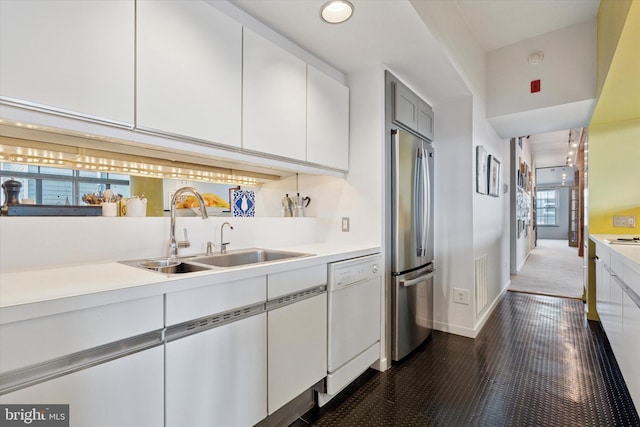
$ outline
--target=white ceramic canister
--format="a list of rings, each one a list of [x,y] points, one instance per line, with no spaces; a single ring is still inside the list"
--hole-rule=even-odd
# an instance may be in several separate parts
[[[126,200],[126,205],[124,210],[126,216],[133,217],[142,217],[146,216],[147,206],[147,198],[141,198],[134,196]]]

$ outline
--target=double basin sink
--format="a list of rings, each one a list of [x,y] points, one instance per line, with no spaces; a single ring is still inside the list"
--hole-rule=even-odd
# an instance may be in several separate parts
[[[159,258],[140,260],[122,261],[123,264],[129,265],[165,274],[181,274],[202,271],[211,270],[215,268],[227,268],[251,265],[260,264],[292,258],[311,256],[312,254],[257,248],[249,249],[229,251],[223,254],[220,253],[173,258]]]

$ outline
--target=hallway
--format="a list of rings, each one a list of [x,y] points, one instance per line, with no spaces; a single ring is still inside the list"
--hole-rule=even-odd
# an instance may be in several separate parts
[[[331,402],[324,408],[312,410],[296,421],[295,426],[477,426],[639,426],[640,422],[599,323],[586,321],[581,300],[507,292],[477,338],[473,339],[435,331],[432,340],[402,362],[383,373],[370,370],[359,379],[357,386],[346,390],[339,402]]]
[[[511,284],[508,290],[537,294],[581,299],[583,294],[583,258],[579,257],[577,248],[569,247],[567,240],[538,239],[537,245],[530,253],[519,274],[511,276]]]

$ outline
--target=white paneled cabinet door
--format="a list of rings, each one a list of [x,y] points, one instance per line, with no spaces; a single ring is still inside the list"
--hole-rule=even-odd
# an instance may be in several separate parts
[[[433,140],[433,112],[432,107],[423,100],[419,99],[418,102],[418,124],[417,131],[422,135],[431,140]]]
[[[118,426],[164,426],[163,406],[164,402],[164,350],[162,346],[153,348],[70,374],[1,396],[0,400],[1,404],[69,404],[70,418],[70,425],[75,426],[109,427]]]
[[[325,377],[327,373],[327,294],[323,294],[270,311],[268,317],[268,410],[271,414]]]
[[[0,2],[0,93],[3,98],[15,99],[49,109],[59,110],[81,116],[129,125],[133,123],[134,107],[134,26],[135,0],[86,1],[66,0],[36,1],[32,0],[4,1]]]
[[[306,157],[306,66],[305,62],[245,27],[243,47],[243,140],[242,145],[243,149],[304,161]]]
[[[418,96],[405,86],[397,82],[395,83],[394,98],[394,104],[393,115],[394,121],[398,122],[414,130],[418,129]]]
[[[349,88],[311,66],[308,66],[307,85],[307,161],[321,165],[342,170],[347,170],[349,165]]]
[[[625,265],[624,270],[624,279],[626,284],[629,288],[629,292],[623,296],[623,312],[624,316],[623,329],[623,350],[624,368],[623,373],[628,389],[637,408],[640,403],[640,365],[639,361],[640,349],[640,307],[635,296],[640,295],[640,268],[635,268]]]
[[[241,25],[204,1],[171,1],[137,0],[137,107],[136,126],[142,129],[153,130],[221,144],[239,147],[241,142],[241,93],[242,29]]]
[[[252,426],[266,417],[267,392],[266,325],[266,313],[257,315],[170,342],[166,346],[166,427]]]

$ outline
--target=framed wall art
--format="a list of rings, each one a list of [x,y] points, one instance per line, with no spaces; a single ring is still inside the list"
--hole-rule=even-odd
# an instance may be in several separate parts
[[[500,161],[493,156],[489,154],[488,163],[489,171],[488,175],[489,183],[489,196],[499,197],[500,181]]]
[[[477,184],[476,191],[481,194],[488,194],[488,186],[489,188],[488,179],[488,154],[484,147],[479,145],[477,146],[476,159],[476,178]]]

